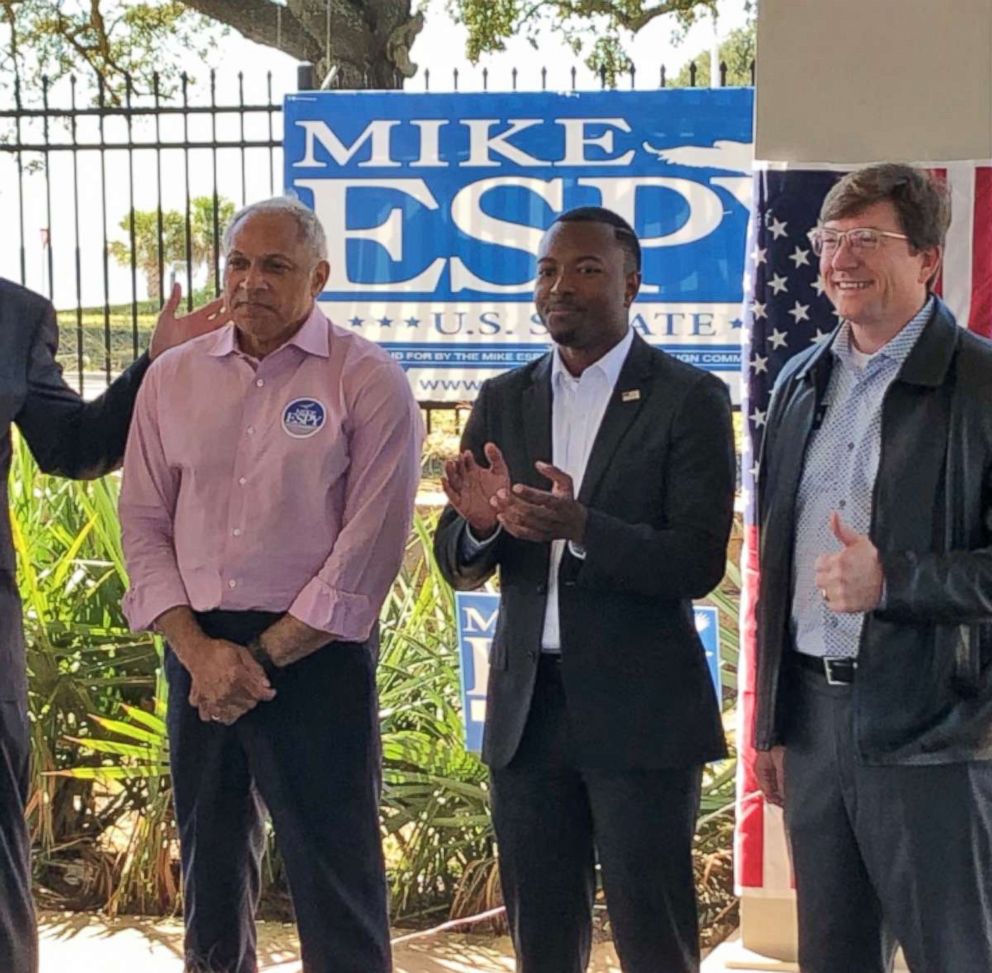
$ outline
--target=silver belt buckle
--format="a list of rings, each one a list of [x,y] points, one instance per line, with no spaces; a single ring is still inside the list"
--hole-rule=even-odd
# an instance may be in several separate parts
[[[827,684],[833,686],[845,686],[851,684],[851,680],[846,680],[834,677],[834,667],[836,663],[840,663],[849,664],[853,670],[857,668],[857,663],[855,659],[841,658],[833,658],[823,657],[824,672]]]

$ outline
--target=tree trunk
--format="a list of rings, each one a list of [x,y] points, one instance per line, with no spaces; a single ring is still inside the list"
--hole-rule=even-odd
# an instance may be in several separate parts
[[[184,0],[186,5],[233,28],[249,39],[281,50],[301,61],[311,61],[315,66],[315,80],[318,85],[336,68],[333,84],[335,88],[400,88],[404,79],[415,75],[416,67],[409,59],[410,46],[424,24],[422,14],[411,15],[411,0],[289,0],[285,6],[273,0]]]

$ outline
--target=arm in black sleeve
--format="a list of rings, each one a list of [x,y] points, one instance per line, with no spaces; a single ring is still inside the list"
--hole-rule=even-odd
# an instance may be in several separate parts
[[[451,586],[457,590],[469,590],[480,587],[496,572],[503,539],[502,534],[467,561],[463,556],[462,542],[467,523],[449,503],[442,514],[435,532],[434,553],[439,570]],[[485,382],[481,388],[461,437],[460,451],[471,450],[478,463],[488,464],[482,449],[488,440],[487,411],[489,407],[489,383]]]
[[[885,605],[875,611],[880,618],[900,623],[924,625],[934,623],[957,625],[988,623],[992,616],[992,544],[986,543],[973,548],[944,551],[880,551],[880,558],[885,580]],[[992,538],[992,471],[986,470],[982,480],[982,533],[985,538]]]
[[[34,325],[29,351],[26,399],[15,420],[42,470],[78,479],[97,477],[120,465],[137,391],[150,362],[147,352],[119,376],[102,395],[87,403],[64,382],[61,367],[55,359],[58,343],[58,332],[54,309],[46,301]]]

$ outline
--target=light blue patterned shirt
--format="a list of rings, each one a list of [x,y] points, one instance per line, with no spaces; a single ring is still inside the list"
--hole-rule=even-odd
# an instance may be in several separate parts
[[[884,395],[920,335],[934,308],[932,297],[897,335],[870,357],[852,347],[850,323],[844,322],[833,340],[834,365],[823,401],[827,404],[820,427],[811,434],[797,498],[793,580],[792,625],[796,650],[813,656],[854,657],[858,652],[864,613],[834,613],[824,601],[815,583],[815,561],[820,554],[839,552],[840,546],[829,527],[830,513],[837,511],[845,522],[857,532],[867,534],[871,525],[873,493],[881,449],[881,420]]]

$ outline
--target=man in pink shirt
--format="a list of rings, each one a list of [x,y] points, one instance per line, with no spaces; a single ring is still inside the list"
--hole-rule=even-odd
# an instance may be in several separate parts
[[[422,421],[402,370],[377,346],[328,322],[314,302],[327,280],[326,239],[315,214],[291,199],[272,199],[242,209],[225,234],[224,298],[234,323],[157,360],[139,394],[126,452],[120,510],[131,585],[123,606],[133,629],[158,629],[168,640],[170,754],[184,877],[187,970],[197,973],[256,973],[254,913],[263,840],[262,801],[272,816],[293,894],[306,973],[386,973],[390,968],[385,879],[378,825],[379,759],[375,681],[378,612],[402,561],[418,479]]]

